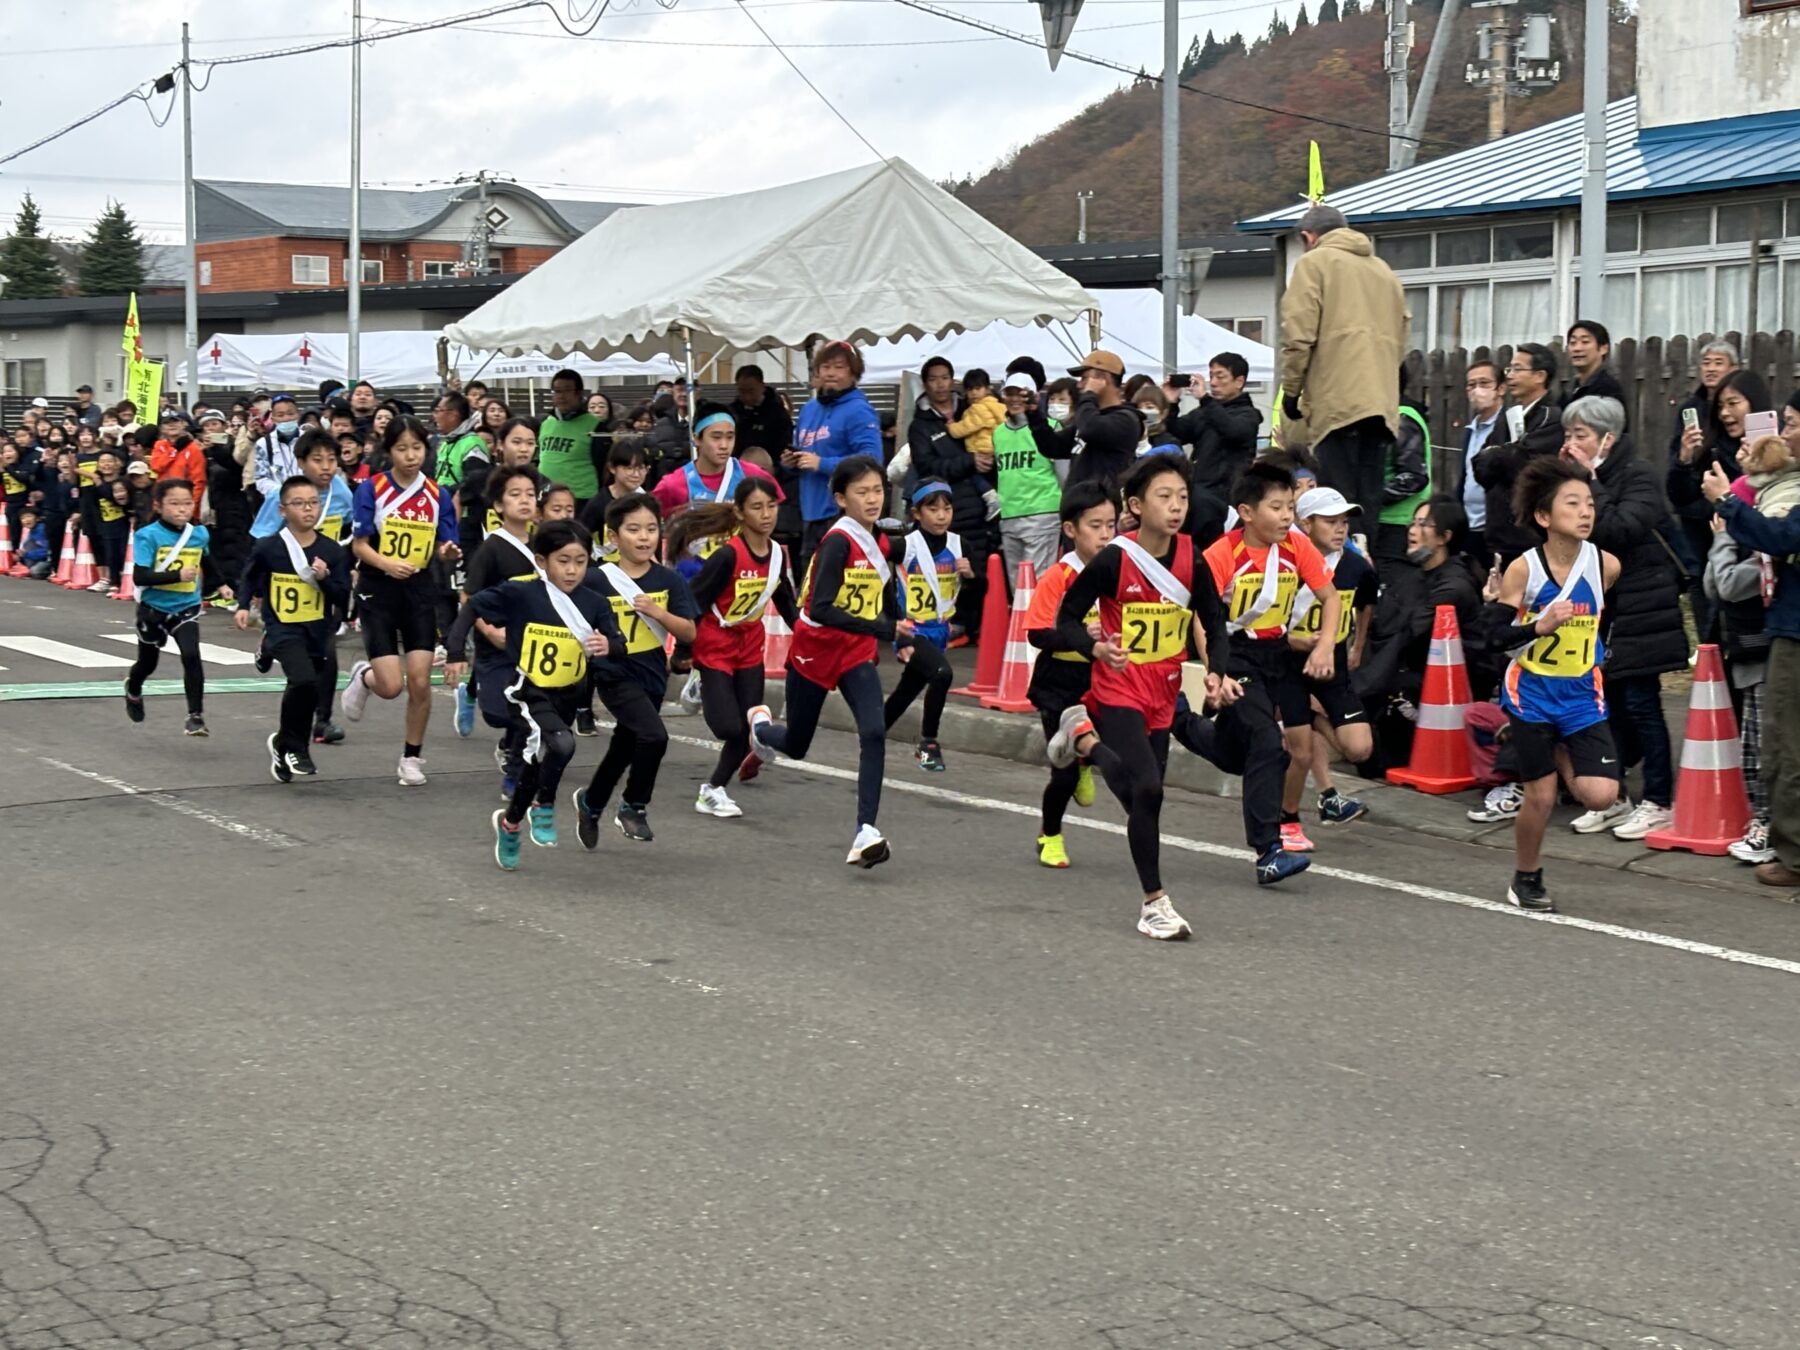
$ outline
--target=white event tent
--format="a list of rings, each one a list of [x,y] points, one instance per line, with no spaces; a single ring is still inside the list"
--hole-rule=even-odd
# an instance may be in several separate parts
[[[297,333],[245,335],[217,334],[202,343],[197,353],[199,384],[207,387],[306,391],[331,378],[347,380],[347,335],[335,332],[301,332]],[[620,354],[603,362],[580,356],[556,360],[532,351],[516,357],[469,349],[453,343],[448,352],[450,367],[467,380],[478,376],[491,384],[504,380],[547,379],[564,367],[575,369],[590,383],[636,375],[674,378],[680,373],[676,363],[661,355],[642,360]],[[365,332],[360,336],[359,371],[379,389],[427,386],[438,383],[438,333],[414,330]],[[175,379],[185,387],[185,362]]]
[[[704,365],[722,352],[802,348],[815,336],[867,343],[902,336],[936,336],[1000,322],[1023,325],[1074,320],[1097,303],[1086,290],[897,158],[797,183],[718,198],[623,209],[445,331],[452,341],[483,350],[646,357],[689,350],[689,365]]]

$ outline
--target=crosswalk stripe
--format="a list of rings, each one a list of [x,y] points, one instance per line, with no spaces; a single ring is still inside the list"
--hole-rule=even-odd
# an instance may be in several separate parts
[[[133,664],[132,659],[106,652],[97,652],[52,639],[33,636],[0,636],[0,648],[11,650],[23,655],[38,657],[81,669],[128,668]],[[135,644],[136,638],[132,635],[111,635],[122,636]]]
[[[201,641],[198,645],[202,660],[207,663],[226,666],[252,666],[254,662],[254,653],[247,652]],[[136,645],[137,639],[135,631],[96,635],[103,639]]]

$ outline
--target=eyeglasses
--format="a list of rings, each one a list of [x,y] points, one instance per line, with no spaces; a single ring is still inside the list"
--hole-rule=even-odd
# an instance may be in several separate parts
[[[1532,365],[1510,365],[1505,368],[1503,374],[1510,375],[1532,373],[1536,373],[1536,367]]]

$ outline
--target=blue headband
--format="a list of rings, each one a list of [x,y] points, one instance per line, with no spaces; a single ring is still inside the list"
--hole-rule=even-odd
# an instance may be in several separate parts
[[[692,434],[696,442],[706,429],[715,424],[726,423],[735,426],[734,417],[727,411],[718,411],[702,417],[694,425]]]
[[[911,500],[912,505],[917,506],[929,498],[936,495],[953,496],[951,488],[946,482],[939,480],[934,480],[923,483],[917,487],[912,495]]]

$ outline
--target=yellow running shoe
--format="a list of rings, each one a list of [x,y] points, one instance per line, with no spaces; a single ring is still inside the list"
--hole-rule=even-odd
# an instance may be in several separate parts
[[[1041,865],[1052,868],[1063,869],[1070,867],[1070,861],[1065,849],[1063,838],[1060,834],[1052,836],[1038,836],[1039,861]]]
[[[1095,788],[1093,775],[1090,764],[1082,763],[1078,770],[1078,778],[1073,794],[1075,804],[1084,808],[1091,807],[1095,800]]]

